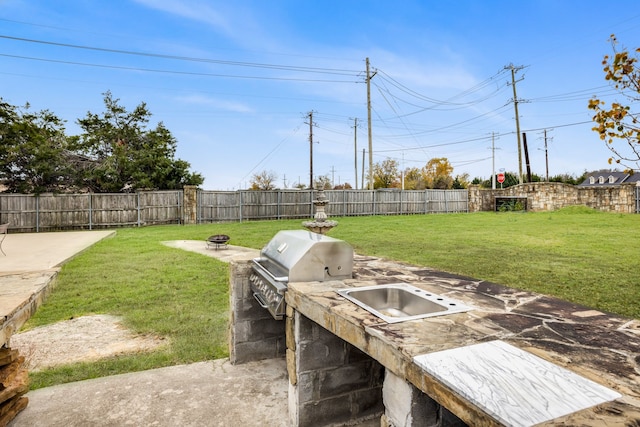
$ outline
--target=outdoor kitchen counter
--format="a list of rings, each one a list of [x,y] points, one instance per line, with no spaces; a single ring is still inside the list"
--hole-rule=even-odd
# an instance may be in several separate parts
[[[500,418],[465,397],[436,375],[429,374],[414,360],[415,356],[432,354],[443,350],[458,349],[479,343],[496,342],[507,343],[621,394],[619,398],[543,422],[539,425],[623,426],[640,424],[640,321],[613,315],[545,296],[517,290],[488,282],[441,272],[436,270],[386,261],[378,258],[355,256],[354,278],[349,280],[306,283],[289,283],[286,298],[288,306],[369,355],[397,376],[403,378],[471,425],[504,425]],[[447,296],[475,308],[471,311],[413,321],[389,324],[337,294],[336,290],[351,287],[393,283],[404,282],[434,293]],[[582,400],[581,393],[575,393],[566,400]]]

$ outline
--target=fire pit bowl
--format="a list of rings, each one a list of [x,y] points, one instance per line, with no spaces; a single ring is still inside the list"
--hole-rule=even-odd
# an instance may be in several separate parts
[[[228,242],[230,239],[229,235],[219,234],[217,235],[213,235],[207,238],[206,242],[207,246],[207,248],[215,248],[216,250],[220,248],[221,247],[226,247]]]

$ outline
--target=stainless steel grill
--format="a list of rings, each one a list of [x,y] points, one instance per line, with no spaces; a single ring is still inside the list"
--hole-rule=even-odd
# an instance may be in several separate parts
[[[252,272],[250,279],[250,284],[254,297],[263,308],[267,309],[276,320],[282,320],[285,313],[285,307],[284,296],[289,282],[308,282],[332,280],[341,280],[353,277],[353,250],[350,245],[343,241],[320,234],[304,230],[287,230],[278,232],[267,245],[263,248],[259,257],[253,259]]]

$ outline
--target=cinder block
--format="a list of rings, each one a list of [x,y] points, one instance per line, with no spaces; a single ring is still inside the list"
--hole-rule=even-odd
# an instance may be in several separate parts
[[[286,349],[284,343],[284,337],[276,337],[261,341],[241,342],[236,342],[234,349],[230,354],[230,359],[232,364],[238,364],[267,359],[280,357],[284,357]]]
[[[285,337],[285,326],[284,322],[272,319],[260,320],[258,321],[254,320],[236,321],[235,328],[235,333],[237,342],[254,341],[268,340],[275,337]]]
[[[297,382],[296,387],[297,399],[300,404],[318,401],[318,378],[320,374],[316,371],[298,372],[297,373]]]
[[[298,342],[301,340],[313,340],[314,330],[314,325],[317,327],[315,323],[306,317],[302,315],[297,311],[294,311],[295,330],[296,340]]]
[[[440,405],[428,396],[408,382],[387,370],[384,379],[383,392],[382,392],[386,418],[395,427],[440,427]]]
[[[367,390],[372,388],[372,380],[371,363],[366,361],[356,364],[346,365],[333,369],[321,371],[319,378],[317,396],[320,399],[328,398],[336,395],[345,394],[362,390]]]
[[[293,424],[299,427],[313,427],[331,425],[345,425],[352,417],[352,410],[351,400],[342,396],[337,396],[333,398],[320,401],[306,402],[308,403],[299,402],[299,410],[297,423]]]
[[[313,341],[306,340],[296,343],[299,363],[298,370],[301,372],[313,370],[335,368],[343,365],[345,360],[345,346],[343,341],[335,341],[327,342],[324,340]]]
[[[352,394],[352,420],[362,420],[379,419],[384,412],[384,407],[382,395],[382,385],[381,386],[358,391]]]
[[[354,363],[365,360],[372,360],[371,356],[362,351],[358,348],[352,345],[347,345],[346,352],[346,363]]]

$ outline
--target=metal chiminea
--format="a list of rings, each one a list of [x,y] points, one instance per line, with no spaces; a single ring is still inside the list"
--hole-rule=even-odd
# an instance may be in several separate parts
[[[325,212],[325,206],[329,203],[322,189],[318,191],[316,200],[312,201],[315,207],[314,221],[306,221],[302,223],[304,227],[313,232],[320,234],[325,234],[337,225],[337,221],[327,220],[327,215]]]

